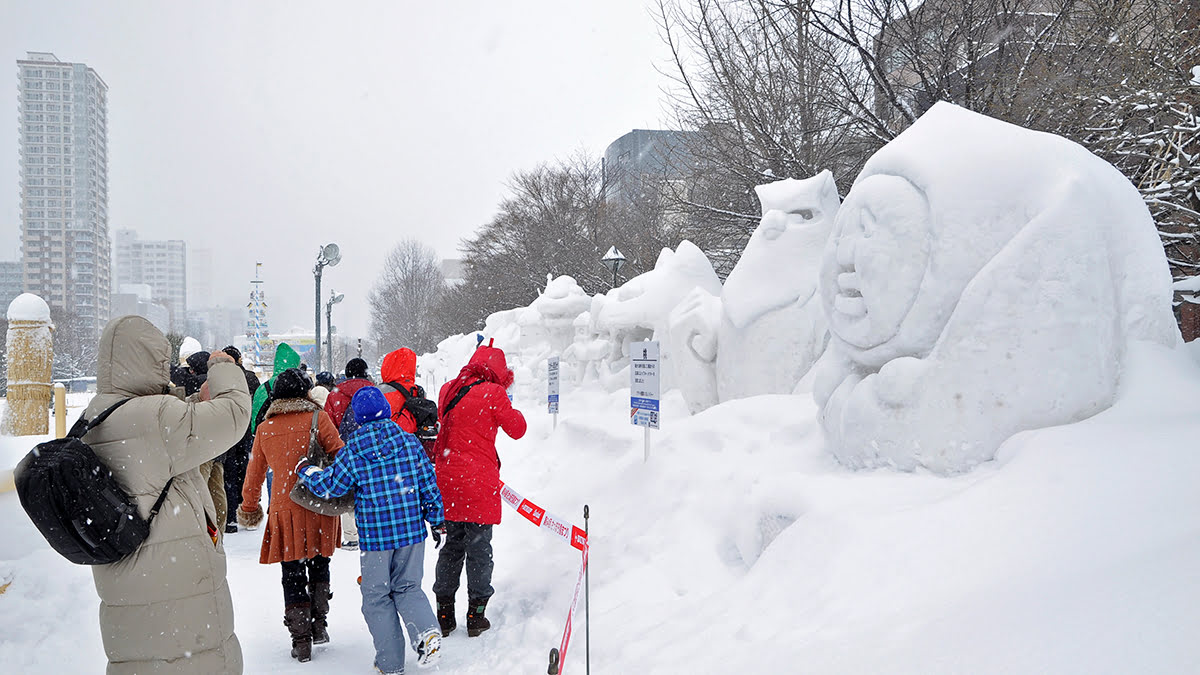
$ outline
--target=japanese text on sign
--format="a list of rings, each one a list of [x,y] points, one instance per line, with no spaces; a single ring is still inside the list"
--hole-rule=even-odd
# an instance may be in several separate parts
[[[631,372],[631,424],[657,429],[659,425],[660,374],[659,343],[655,341],[630,343]]]
[[[549,358],[547,363],[548,373],[548,412],[556,415],[559,411],[559,376],[560,360],[558,356]]]

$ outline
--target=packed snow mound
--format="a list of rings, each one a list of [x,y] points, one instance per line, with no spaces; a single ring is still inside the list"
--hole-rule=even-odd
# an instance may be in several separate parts
[[[805,180],[787,179],[755,187],[764,214],[717,298],[698,288],[676,308],[670,320],[671,347],[682,391],[693,413],[717,403],[762,394],[791,393],[822,353],[827,342],[827,327],[816,291],[823,252],[837,214],[840,202],[832,172],[826,171]]]
[[[7,321],[50,322],[50,309],[47,303],[37,295],[30,293],[22,293],[11,302],[7,309]]]
[[[481,333],[453,336],[441,342],[435,352],[419,358],[421,377],[429,390],[454,377],[468,361],[478,342],[478,336],[484,336],[505,351],[509,367],[514,371],[513,395],[523,398],[545,398],[547,358],[560,355],[562,384],[569,388],[587,382],[598,382],[609,392],[628,386],[629,343],[653,338],[668,342],[667,317],[687,294],[698,288],[712,295],[720,292],[720,282],[705,254],[691,242],[683,241],[675,250],[663,249],[653,269],[602,295],[588,296],[573,278],[566,276],[548,279],[547,287],[530,306],[490,314]],[[663,389],[675,386],[669,373],[663,376]],[[663,353],[664,371],[669,368],[670,355]]]
[[[818,365],[814,390],[832,454],[851,467],[893,466],[907,471],[921,466],[939,473],[962,472],[992,458],[1000,444],[1018,431],[1079,421],[1111,406],[1121,378],[1128,344],[1136,339],[1173,347],[1180,341],[1171,306],[1171,278],[1154,223],[1137,191],[1115,168],[1066,139],[1017,127],[941,102],[868,161],[841,208],[824,256],[820,279],[821,299],[830,323],[831,343]]]

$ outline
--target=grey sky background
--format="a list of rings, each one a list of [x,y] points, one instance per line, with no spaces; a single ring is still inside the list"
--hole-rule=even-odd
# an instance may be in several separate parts
[[[333,318],[343,334],[365,334],[370,316],[365,297],[391,244],[408,235],[422,239],[444,257],[455,257],[458,242],[492,217],[510,173],[583,150],[599,154],[610,141],[633,128],[661,128],[665,117],[658,66],[668,57],[645,0],[522,0],[510,2],[77,2],[0,0],[0,54],[10,75],[0,83],[0,121],[7,115],[10,132],[0,134],[0,259],[19,259],[19,212],[16,61],[28,51],[50,51],[65,61],[88,63],[109,84],[109,233],[129,226],[145,238],[183,238],[193,247],[214,248],[217,301],[234,306],[245,305],[256,259],[263,262],[273,331],[312,326],[312,268],[319,245],[333,240],[343,248],[343,264],[326,270],[324,286],[347,294]]]

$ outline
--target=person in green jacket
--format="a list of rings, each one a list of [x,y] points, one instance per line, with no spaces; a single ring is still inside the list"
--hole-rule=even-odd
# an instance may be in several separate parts
[[[252,434],[256,432],[258,424],[261,422],[260,411],[264,413],[268,406],[269,392],[273,391],[276,379],[279,375],[288,369],[298,367],[301,361],[300,355],[289,344],[281,343],[276,346],[274,360],[273,375],[266,383],[255,390],[252,401],[252,408],[249,427]],[[274,472],[268,470],[266,480],[269,505]]]
[[[255,432],[260,421],[259,414],[267,400],[269,396],[268,391],[273,391],[276,378],[287,369],[299,367],[301,360],[300,355],[289,344],[281,343],[276,346],[274,360],[273,375],[264,386],[258,388],[255,392],[253,397],[251,417],[251,433]]]

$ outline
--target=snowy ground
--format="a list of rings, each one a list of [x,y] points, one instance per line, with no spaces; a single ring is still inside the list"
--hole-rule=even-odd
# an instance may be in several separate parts
[[[653,432],[650,461],[643,463],[642,430],[628,426],[627,393],[578,392],[564,397],[557,431],[538,402],[522,403],[532,425],[526,440],[501,440],[502,475],[511,486],[542,506],[581,525],[583,503],[591,508],[591,661],[597,673],[766,672],[845,673],[1190,673],[1200,668],[1200,452],[1200,371],[1185,354],[1146,347],[1137,351],[1118,406],[1083,423],[1021,434],[1004,445],[997,460],[961,477],[845,471],[827,459],[809,397],[774,396],[735,401],[687,418],[681,396],[666,396],[663,431]],[[96,621],[97,602],[88,569],[69,565],[45,546],[10,493],[0,495],[0,585],[12,582],[0,597],[0,664],[13,673],[102,673],[105,663]],[[544,673],[547,651],[558,643],[579,564],[579,553],[508,511],[495,536],[497,594],[489,608],[494,630],[474,640],[459,632],[447,641],[440,673]],[[259,531],[228,536],[231,583],[248,673],[371,672],[372,648],[358,608],[356,555],[338,551],[333,560],[332,642],[305,665],[288,659],[278,567],[257,565]],[[566,672],[583,672],[582,609]],[[10,462],[31,439],[0,439],[0,458]],[[426,560],[426,589],[431,582],[433,555]]]

